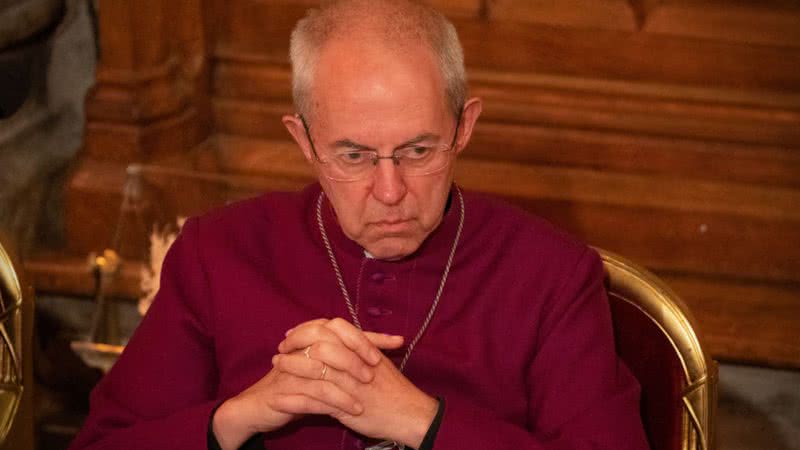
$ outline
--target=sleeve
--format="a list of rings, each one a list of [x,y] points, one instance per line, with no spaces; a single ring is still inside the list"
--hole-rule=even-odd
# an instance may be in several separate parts
[[[69,448],[73,450],[126,449],[200,449],[206,447],[206,428],[212,411],[220,399],[215,399],[217,382],[210,303],[208,297],[208,281],[200,260],[198,219],[189,219],[164,260],[159,293],[118,361],[92,392],[90,399],[90,413],[82,429]]]
[[[446,398],[447,406],[436,438],[435,449],[464,448],[551,450],[643,450],[648,448],[640,416],[638,383],[616,355],[609,307],[604,284],[604,273],[600,259],[594,251],[587,250],[551,301],[552,305],[541,314],[539,339],[526,373],[528,388],[528,417],[526,426],[507,422],[493,412],[460,397]]]

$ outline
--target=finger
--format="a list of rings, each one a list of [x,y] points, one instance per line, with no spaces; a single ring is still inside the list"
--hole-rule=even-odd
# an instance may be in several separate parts
[[[285,354],[291,353],[300,350],[302,350],[311,345],[318,342],[324,342],[341,343],[341,339],[331,330],[318,323],[313,323],[307,322],[293,329],[278,346],[278,351]]]
[[[273,358],[273,365],[281,371],[295,376],[314,380],[318,379],[334,383],[346,392],[355,394],[359,388],[363,386],[362,383],[371,380],[360,380],[355,378],[348,373],[339,370],[333,367],[326,365],[320,361],[312,359],[307,359],[301,355],[294,354],[290,355],[276,355]]]
[[[372,332],[364,332],[365,337],[375,346],[380,349],[384,349],[386,350],[399,348],[403,346],[404,337],[399,335],[394,335]]]
[[[285,332],[285,336],[287,336],[291,333],[296,329],[303,326],[310,325],[323,325],[330,319],[320,318],[301,323]]]
[[[349,322],[340,318],[334,318],[326,323],[324,327],[335,332],[341,341],[350,349],[355,352],[366,362],[372,365],[378,364],[382,358],[379,350],[365,335],[365,333],[357,328]]]
[[[353,415],[357,415],[363,413],[363,405],[354,397],[339,387],[334,383],[322,380],[312,380],[283,373],[281,393],[284,395],[302,395],[323,403],[340,411]]]
[[[284,395],[277,397],[274,401],[274,408],[280,412],[297,415],[302,414],[336,415],[341,412],[346,412],[353,415],[359,415],[364,410],[359,404],[352,409],[358,412],[342,411],[312,397],[295,393],[294,395]]]
[[[311,345],[306,352],[298,352],[288,355],[281,355],[292,361],[297,361],[298,359],[313,360],[326,364],[335,369],[349,373],[350,375],[364,383],[370,382],[374,376],[372,367],[368,365],[357,355],[349,349],[340,343],[332,343],[323,341]],[[308,353],[308,359],[304,356]],[[321,366],[315,366],[321,369]]]
[[[368,364],[375,365],[379,363],[381,359],[380,349],[394,349],[403,346],[403,337],[371,332],[363,332],[342,318],[335,318],[331,320],[319,319],[303,323],[290,331],[284,340],[279,344],[278,349],[281,353],[289,353],[306,348],[318,341],[341,342],[348,348],[355,352]]]

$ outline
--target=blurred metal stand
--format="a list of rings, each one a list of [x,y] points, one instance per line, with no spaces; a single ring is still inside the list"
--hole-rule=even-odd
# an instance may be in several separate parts
[[[111,286],[119,274],[123,260],[120,252],[128,226],[139,225],[136,230],[144,234],[144,211],[147,205],[142,196],[141,170],[136,164],[128,168],[119,215],[110,246],[100,256],[92,252],[88,257],[88,269],[93,274],[95,287],[94,291],[95,307],[88,339],[84,341],[71,341],[71,347],[88,366],[108,372],[124,349],[124,343],[120,331],[118,306],[115,300],[109,295]]]

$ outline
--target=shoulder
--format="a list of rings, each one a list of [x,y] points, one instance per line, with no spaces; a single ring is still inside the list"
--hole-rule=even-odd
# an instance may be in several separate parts
[[[206,228],[228,228],[260,221],[275,221],[302,213],[303,207],[303,192],[270,192],[254,197],[238,201],[210,210],[197,218]]]
[[[199,245],[208,252],[220,252],[246,254],[256,253],[271,241],[303,232],[307,225],[308,209],[312,207],[320,189],[313,185],[299,192],[271,192],[213,209],[202,215],[189,220],[186,226],[193,228]]]
[[[526,252],[530,258],[542,259],[550,261],[568,259],[575,261],[588,252],[593,252],[587,244],[575,236],[544,219],[504,200],[487,194],[468,192],[464,193],[465,204],[472,223],[470,230],[472,234],[499,244],[507,251]]]
[[[319,192],[319,186],[312,185],[299,192],[270,192],[254,197],[238,201],[210,210],[196,219],[207,232],[220,232],[241,231],[252,228],[258,228],[262,226],[304,220],[306,214]]]
[[[528,296],[538,297],[541,304],[548,303],[566,289],[603,279],[604,274],[600,257],[594,249],[578,238],[552,224],[543,218],[530,213],[503,200],[485,194],[465,193],[465,222],[463,255],[467,263],[481,262],[502,278],[505,285],[523,287]]]

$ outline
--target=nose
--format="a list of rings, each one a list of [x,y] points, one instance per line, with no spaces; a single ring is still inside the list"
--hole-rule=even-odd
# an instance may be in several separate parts
[[[403,199],[407,192],[407,188],[399,167],[390,159],[386,160],[379,160],[375,168],[372,195],[380,202],[387,205],[396,205]]]

